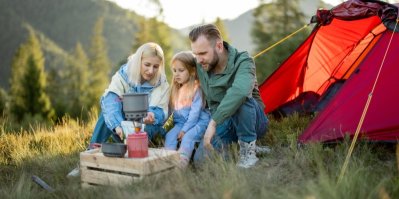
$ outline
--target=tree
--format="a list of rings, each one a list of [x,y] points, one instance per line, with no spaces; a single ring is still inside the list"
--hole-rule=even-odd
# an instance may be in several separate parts
[[[3,115],[6,109],[7,98],[7,94],[5,90],[1,88],[0,89],[0,118],[2,115],[2,113]]]
[[[34,32],[30,29],[30,33],[27,42],[21,45],[14,57],[12,65],[11,90],[10,89],[11,97],[11,113],[15,116],[18,121],[22,121],[26,117],[31,117],[39,119],[51,120],[54,119],[54,112],[49,98],[46,93],[46,75],[44,69],[44,59],[40,44]]]
[[[254,24],[251,32],[253,40],[256,46],[256,52],[260,52],[301,27],[305,24],[305,15],[299,8],[299,0],[273,0],[272,3],[267,4],[263,4],[256,8],[254,14]],[[275,70],[298,46],[308,34],[308,32],[303,32],[290,38],[266,53],[256,58],[255,61],[257,68],[257,73],[258,81],[261,82]]]
[[[20,80],[23,76],[25,71],[24,72],[25,67],[29,54],[29,49],[30,47],[28,42],[21,44],[21,45],[17,50],[13,58],[11,67],[10,90],[10,96],[11,100],[10,107],[10,113],[18,119],[16,120],[22,120],[24,115],[24,110],[26,110],[25,99],[21,98],[21,93],[23,93],[24,87],[20,81]]]
[[[68,98],[67,109],[69,114],[74,117],[77,117],[86,110],[89,108],[89,104],[88,91],[90,90],[89,83],[89,60],[80,42],[79,41],[76,45],[75,49],[71,56],[73,58],[69,60],[69,66],[66,72],[65,78],[68,80],[66,87],[68,94]]]
[[[165,67],[166,74],[169,80],[172,76],[171,71],[168,67],[171,59],[173,55],[173,48],[171,42],[171,31],[169,27],[164,23],[155,18],[145,19],[144,18],[139,21],[139,30],[134,37],[135,42],[133,45],[132,51],[135,52],[139,46],[145,43],[150,42],[154,42],[158,44],[162,47],[164,53],[165,61]]]
[[[216,25],[220,31],[221,33],[221,37],[222,35],[223,40],[230,43],[230,40],[229,35],[224,24],[223,20],[222,20],[218,17],[217,16],[215,23],[214,21],[214,25]]]
[[[171,59],[173,55],[173,49],[171,41],[172,36],[170,27],[163,22],[162,23],[164,16],[163,12],[163,8],[159,0],[150,0],[149,2],[157,11],[156,16],[148,19],[144,18],[140,18],[138,22],[139,26],[136,35],[134,35],[134,40],[135,42],[132,47],[132,52],[136,51],[138,47],[145,43],[150,42],[154,42],[160,45],[163,50],[165,59],[165,70],[167,78],[170,80],[172,76],[171,70],[168,67],[170,64]]]
[[[103,26],[104,22],[103,18],[99,18],[95,24],[93,30],[93,34],[91,42],[90,54],[89,69],[89,85],[91,89],[87,90],[89,107],[92,107],[98,105],[99,99],[102,94],[106,88],[109,82],[109,78],[108,77],[110,73],[111,65],[108,56],[107,52],[107,48],[105,39],[103,35]]]

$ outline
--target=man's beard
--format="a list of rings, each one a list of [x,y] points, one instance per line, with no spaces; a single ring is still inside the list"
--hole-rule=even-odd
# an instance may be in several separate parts
[[[206,71],[208,72],[211,71],[218,65],[219,61],[219,57],[217,53],[216,52],[215,50],[214,52],[214,56],[212,60],[208,65],[209,65]]]

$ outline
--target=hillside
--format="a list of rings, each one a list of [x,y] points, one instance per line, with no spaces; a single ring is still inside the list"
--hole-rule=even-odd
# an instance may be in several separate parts
[[[77,42],[81,42],[87,53],[89,52],[90,39],[94,24],[100,16],[104,17],[104,36],[106,40],[108,48],[108,55],[114,67],[124,59],[130,53],[132,45],[134,41],[134,35],[138,29],[136,21],[142,17],[133,12],[122,8],[111,2],[104,0],[70,0],[66,1],[62,0],[0,0],[0,26],[4,29],[0,34],[0,54],[2,58],[0,61],[0,87],[8,89],[9,85],[10,67],[12,58],[19,45],[24,42],[27,36],[27,30],[25,27],[29,26],[41,34],[41,40],[51,41],[52,45],[44,47],[46,57],[51,59],[46,61],[46,68],[54,68],[61,67],[55,64],[63,61],[54,61],[54,59],[64,59],[66,54],[74,48]],[[247,50],[253,54],[254,44],[252,43],[251,32],[253,19],[252,10],[250,10],[233,20],[224,20],[226,27],[233,45],[242,50]],[[172,30],[172,41],[174,45],[174,51],[182,50],[186,50],[189,46],[185,38],[190,28],[190,27],[179,30]],[[302,9],[310,19],[319,5],[318,1],[308,0],[303,0],[301,6]],[[52,52],[59,52],[64,55],[61,58],[50,54]],[[323,7],[329,8],[332,6],[328,5]],[[51,50],[55,45],[57,49]]]
[[[3,31],[0,34],[0,54],[2,58],[0,61],[0,87],[8,89],[11,61],[14,54],[19,45],[24,42],[27,36],[27,30],[25,27],[29,26],[40,33],[43,40],[52,41],[53,45],[59,47],[58,51],[65,53],[69,52],[74,49],[77,42],[81,42],[86,52],[89,53],[89,48],[93,27],[96,21],[100,17],[104,17],[104,35],[108,49],[108,55],[114,67],[124,59],[131,52],[131,48],[134,41],[134,35],[137,30],[137,20],[142,17],[133,12],[121,8],[114,3],[103,0],[12,0],[0,0],[0,25]],[[48,66],[52,61],[46,60],[46,68],[55,68],[58,66]],[[178,40],[182,40],[180,34],[175,31],[174,37]],[[177,48],[183,49],[184,42],[176,43]],[[51,52],[51,46],[45,46],[46,52]],[[46,57],[52,56],[46,54]]]
[[[232,20],[224,20],[230,38],[232,42],[231,43],[239,49],[242,50],[246,50],[252,53],[257,53],[253,52],[254,46],[251,36],[251,32],[252,26],[254,19],[253,14],[253,10],[249,10],[238,17]],[[312,0],[302,0],[300,5],[301,9],[305,14],[310,21],[311,16],[315,14],[317,8],[321,7],[329,9],[333,6],[328,4],[324,4],[318,1]]]

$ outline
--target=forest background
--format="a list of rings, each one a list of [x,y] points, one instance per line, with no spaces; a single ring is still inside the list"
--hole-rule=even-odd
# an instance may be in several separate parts
[[[187,36],[190,27],[178,30],[171,28],[162,21],[162,5],[157,1],[149,1],[159,8],[159,16],[151,18],[145,18],[132,11],[124,9],[114,3],[103,0],[96,1],[88,0],[50,0],[30,1],[18,0],[12,1],[0,0],[0,23],[4,30],[0,34],[0,53],[2,57],[0,61],[0,114],[13,122],[8,126],[10,130],[34,123],[55,123],[65,116],[86,120],[89,112],[93,108],[98,109],[100,97],[109,82],[111,77],[122,64],[126,62],[127,57],[140,45],[145,42],[154,41],[160,44],[164,50],[166,58],[166,72],[170,81],[169,61],[172,55],[178,51],[190,49]],[[311,15],[315,14],[315,10],[320,7],[332,8],[321,1],[305,0],[278,0],[268,3],[264,3],[232,20],[223,20],[219,18],[214,22],[221,30],[225,39],[240,50],[245,50],[254,54],[266,48],[309,22]],[[261,82],[276,69],[281,62],[297,47],[310,32],[311,27],[256,59],[258,82]]]

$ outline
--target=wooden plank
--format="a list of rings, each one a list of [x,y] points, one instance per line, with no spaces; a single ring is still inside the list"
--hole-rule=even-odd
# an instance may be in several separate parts
[[[128,177],[121,175],[123,174],[119,175],[114,173],[107,173],[106,171],[102,171],[92,170],[89,168],[84,168],[82,171],[82,177],[81,184],[82,188],[93,188],[104,185],[109,186],[119,186],[128,184],[133,182],[137,182],[143,178],[146,177],[151,177],[151,179],[158,180],[166,175],[168,175],[173,172],[177,170],[174,168],[162,171],[158,173],[153,173],[153,174],[142,177],[137,177],[130,176],[133,177],[129,179]]]
[[[125,185],[139,180],[143,177],[135,176],[131,176],[124,174],[113,173],[104,171],[94,170],[93,170],[89,168],[81,168],[81,181],[87,183],[101,185]]]
[[[121,158],[105,157],[102,153],[98,151],[89,153],[85,152],[80,153],[80,161],[81,167],[88,167],[99,168],[109,170],[135,174],[142,175],[146,175],[175,167],[179,161],[179,155],[177,151],[174,151],[162,149],[149,148],[149,156],[145,158],[126,158],[128,157]]]
[[[167,150],[163,149],[158,149],[160,150],[152,150],[150,155],[152,158],[145,162],[144,163],[143,172],[141,172],[145,175],[149,175],[149,174],[158,172],[164,170],[170,169],[176,167],[179,163],[180,157],[178,152],[176,151]]]
[[[103,156],[102,153],[95,153],[97,154],[81,155],[80,159],[80,163],[81,167],[86,167],[99,168],[108,170],[124,172],[126,173],[141,174],[143,170],[143,163],[139,161],[127,161],[127,158],[112,158]]]

